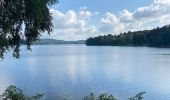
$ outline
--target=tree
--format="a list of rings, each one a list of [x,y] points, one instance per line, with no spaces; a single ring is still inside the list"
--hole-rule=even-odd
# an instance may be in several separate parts
[[[151,30],[138,31],[121,33],[118,35],[114,35],[114,36],[109,34],[109,35],[100,36],[92,38],[87,39],[86,42],[87,45],[105,45],[118,46],[122,45],[120,46],[144,46],[161,47],[170,47],[170,25],[167,25],[160,28],[156,28]]]
[[[43,94],[37,94],[34,96],[28,97],[30,96],[26,96],[22,90],[13,85],[11,85],[8,87],[7,88],[4,92],[0,97],[0,100],[39,100],[45,95]]]
[[[98,96],[97,97],[94,93],[90,93],[90,95],[84,97],[84,100],[119,100],[117,99],[111,94],[106,94],[108,93],[101,94]],[[141,92],[139,93],[135,96],[133,97],[131,97],[127,100],[143,100],[144,99],[143,95],[147,92]]]
[[[42,32],[46,32],[50,33],[52,30],[53,25],[52,24],[52,17],[49,10],[49,7],[53,4],[59,1],[55,0],[0,0],[0,57],[2,58],[4,57],[4,53],[8,51],[12,51],[13,52],[13,56],[17,58],[19,57],[19,53],[20,49],[19,49],[21,41],[24,40],[27,45],[28,49],[30,49],[30,47],[31,43],[39,38]]]

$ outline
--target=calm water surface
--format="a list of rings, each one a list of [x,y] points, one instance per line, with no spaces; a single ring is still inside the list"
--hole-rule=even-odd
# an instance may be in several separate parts
[[[36,45],[32,47],[32,52],[26,50],[26,47],[22,46],[22,51],[20,59],[14,59],[9,55],[2,61],[0,61],[0,94],[8,86],[12,84],[24,90],[26,94],[31,95],[35,93],[44,93],[49,100],[61,100],[65,99],[72,100],[82,100],[83,97],[91,92],[93,92],[97,94],[102,93],[111,93],[119,99],[123,100],[134,95],[139,92],[143,91],[147,92],[145,95],[145,100],[170,100],[170,49],[166,48],[160,48],[138,47],[119,47],[105,46],[101,47],[97,46],[73,45]]]

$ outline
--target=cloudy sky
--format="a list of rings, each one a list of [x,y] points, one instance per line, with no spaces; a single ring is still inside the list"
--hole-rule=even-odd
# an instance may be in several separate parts
[[[51,38],[63,40],[76,40],[87,39],[88,37],[92,37],[100,35],[111,34],[119,34],[122,32],[132,31],[139,30],[150,29],[160,26],[158,27],[165,25],[170,24],[170,0],[60,0],[59,3],[50,8],[50,12],[52,13],[53,19],[54,28],[52,33],[50,36],[46,35],[42,36],[46,38]]]

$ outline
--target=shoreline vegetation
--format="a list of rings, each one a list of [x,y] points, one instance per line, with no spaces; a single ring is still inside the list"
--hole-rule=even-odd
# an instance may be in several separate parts
[[[35,94],[37,95],[31,96],[30,97],[25,95],[23,91],[24,90],[20,90],[22,89],[15,87],[17,86],[11,85],[10,86],[6,88],[6,89],[2,95],[0,95],[0,100],[43,100],[43,98],[44,94],[37,94],[39,93]],[[101,94],[98,96],[97,97],[94,93],[90,93],[90,95],[86,96],[83,98],[81,99],[84,100],[119,100],[117,99],[111,94],[106,93],[102,94]],[[139,93],[133,97],[128,98],[128,100],[142,100],[144,99],[143,95],[147,92],[141,92]],[[49,100],[47,99],[49,98],[45,99],[45,100]]]
[[[69,41],[62,40],[50,39],[46,38],[44,39],[40,39],[31,43],[33,45],[41,45],[54,44],[85,44],[85,40]],[[21,40],[21,43],[22,45],[26,45],[26,41],[25,40]]]
[[[102,36],[95,37],[91,38],[88,38],[86,41],[86,45],[89,46],[138,46],[151,47],[155,47],[170,48],[170,25],[167,25],[160,28],[158,27],[154,29],[150,30],[138,31],[133,32],[129,31],[130,32],[121,33],[118,35],[114,35],[110,34]]]

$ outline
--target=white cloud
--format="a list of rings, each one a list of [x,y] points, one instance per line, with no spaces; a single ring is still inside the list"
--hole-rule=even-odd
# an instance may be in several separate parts
[[[130,22],[134,21],[133,14],[134,13],[132,13],[127,10],[124,10],[120,12],[120,16],[121,14],[120,19],[122,22]]]
[[[65,14],[64,14],[59,11],[52,9],[50,10],[53,16],[54,28],[56,29],[71,28],[75,27],[78,23],[77,22],[77,18],[78,20],[76,12],[72,10],[70,10]]]
[[[59,39],[70,40],[75,40],[88,38],[90,36],[98,32],[95,31],[97,31],[96,27],[90,23],[90,20],[93,13],[87,10],[83,10],[85,9],[78,11],[80,12],[73,11],[75,10],[70,10],[65,13],[63,13],[57,10],[51,9],[50,12],[52,13],[53,19],[53,23],[54,27],[53,32],[50,37]]]
[[[79,11],[79,17],[82,19],[90,18],[92,15],[93,14],[89,11]]]
[[[108,11],[105,15],[105,16],[106,17],[101,19],[101,23],[106,24],[115,24],[119,22],[117,18],[114,14],[112,14],[109,12]]]
[[[100,23],[101,25],[99,30],[102,32],[107,33],[117,33],[125,31],[124,30],[124,25],[121,23],[120,22],[118,18],[113,14],[109,12],[108,11],[105,15],[105,17],[101,19]]]
[[[166,15],[170,13],[170,9],[169,11],[170,7],[170,0],[156,0],[153,2],[154,3],[150,5],[145,7],[141,7],[136,10],[133,15],[136,19],[149,18],[160,18],[158,17]]]
[[[132,11],[131,12],[126,9],[119,12],[119,16],[114,14],[115,13],[107,12],[103,15],[99,12],[98,11],[94,12],[88,10],[86,6],[80,8],[79,11],[72,10],[68,10],[68,11],[64,13],[57,10],[52,9],[50,10],[52,14],[53,18],[54,28],[53,35],[52,33],[51,37],[59,39],[74,40],[81,39],[85,39],[92,36],[96,36],[100,34],[119,34],[120,32],[133,31],[139,30],[150,29],[158,26],[162,26],[168,24],[170,24],[170,0],[154,0],[153,3],[147,6],[137,8],[136,10]],[[94,19],[96,20],[94,22],[93,18]]]
[[[102,24],[104,24],[104,28],[102,25],[101,27],[105,32],[105,34],[107,34],[111,32],[117,32],[119,33],[123,31],[133,31],[140,30],[151,29],[158,26],[162,26],[168,24],[170,24],[170,0],[153,0],[155,1],[151,4],[147,6],[137,8],[135,11],[131,12],[127,10],[120,11],[119,16],[115,16],[115,15],[110,13],[106,13],[107,16],[103,17],[105,18],[101,18]]]

